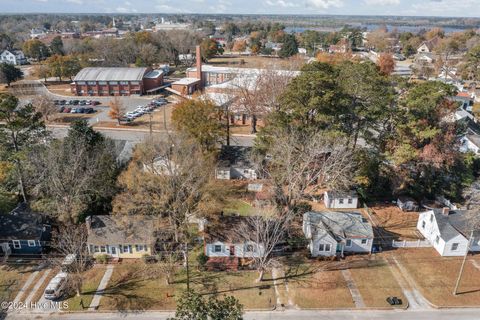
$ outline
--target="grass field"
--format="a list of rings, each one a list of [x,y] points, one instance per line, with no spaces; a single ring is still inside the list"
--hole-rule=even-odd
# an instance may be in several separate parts
[[[293,65],[295,69],[300,69],[302,63],[306,63],[301,59],[297,59],[293,58],[289,59],[282,59],[275,57],[248,56],[236,57],[222,56],[222,57],[213,58],[209,60],[206,64],[210,65],[219,66],[223,66],[245,68],[263,68],[276,67],[278,68],[291,69]]]
[[[31,266],[7,266],[5,265],[0,267],[0,301],[13,301],[18,292],[32,272]]]
[[[452,292],[454,288],[463,257],[442,257],[432,248],[419,248],[414,250],[397,250],[395,253],[397,260],[408,270],[410,275],[415,281],[422,293],[429,301],[438,306],[478,306],[480,301],[480,270],[476,268],[470,260],[476,260],[478,265],[480,265],[480,260],[479,256],[469,257],[466,263],[458,295],[454,296]]]
[[[232,199],[227,204],[224,210],[225,215],[226,214],[238,214],[242,216],[248,216],[253,214],[256,212],[254,208],[247,202],[242,200],[238,200]]]
[[[390,296],[395,296],[402,299],[405,304],[406,300],[403,295],[401,287],[395,279],[389,266],[385,260],[380,259],[375,261],[371,261],[366,267],[356,268],[351,268],[350,271],[358,289],[367,307],[392,307],[386,302],[386,298]]]
[[[84,281],[82,287],[81,293],[80,297],[75,294],[67,300],[68,304],[68,311],[78,311],[86,309],[90,304],[101,280],[104,274],[105,270],[104,266],[99,265],[92,268],[86,271],[84,275]],[[81,302],[83,302],[83,308],[81,303]]]

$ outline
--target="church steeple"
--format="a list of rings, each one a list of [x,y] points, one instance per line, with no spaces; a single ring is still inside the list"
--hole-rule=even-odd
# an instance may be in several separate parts
[[[116,26],[115,22],[115,18],[113,16],[112,20],[113,18],[112,23],[112,27],[115,28]]]

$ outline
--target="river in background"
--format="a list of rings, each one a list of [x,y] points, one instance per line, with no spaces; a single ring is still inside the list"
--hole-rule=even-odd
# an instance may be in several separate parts
[[[290,26],[285,28],[285,32],[290,33],[301,33],[307,30],[313,30],[321,32],[329,32],[338,31],[342,29],[342,27],[314,27],[316,26],[308,27],[300,27]],[[407,32],[418,33],[423,29],[427,30],[439,26],[431,25],[414,26],[408,25],[387,25],[386,26],[389,31],[391,31],[396,28],[400,32]],[[350,27],[357,27],[368,31],[372,31],[377,29],[384,25],[380,24],[354,24]],[[445,33],[449,33],[460,32],[472,29],[472,27],[441,27]],[[476,26],[476,29],[480,28],[480,26]]]

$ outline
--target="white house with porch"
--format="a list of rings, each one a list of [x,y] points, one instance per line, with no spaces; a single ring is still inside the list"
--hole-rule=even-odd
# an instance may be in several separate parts
[[[24,53],[20,50],[4,50],[4,51],[0,53],[0,63],[6,63],[14,65],[22,65],[27,63],[26,57],[25,57]]]
[[[308,246],[312,257],[327,256],[333,256],[338,255],[342,256],[346,253],[371,253],[374,237],[372,225],[359,212],[336,212],[328,211],[316,212],[312,211],[304,214],[303,219],[303,231],[305,236],[309,242]]]
[[[440,209],[435,209],[424,212],[420,214],[417,224],[417,228],[420,232],[433,246],[437,250],[441,256],[465,256],[466,250],[473,251],[480,251],[480,227],[477,226],[475,230],[475,222],[479,213],[469,210],[451,210],[447,207]],[[473,232],[473,237],[469,239]]]

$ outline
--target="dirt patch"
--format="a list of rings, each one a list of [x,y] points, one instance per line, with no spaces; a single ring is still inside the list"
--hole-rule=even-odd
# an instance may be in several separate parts
[[[399,208],[392,204],[378,204],[370,207],[371,218],[377,227],[377,231],[379,235],[388,240],[414,240],[423,239],[416,227],[419,215],[417,212],[404,212]]]

